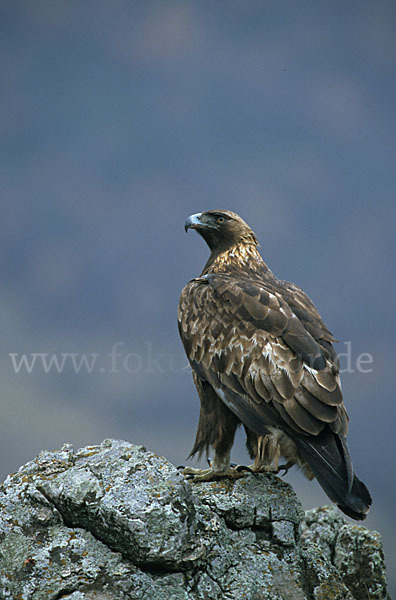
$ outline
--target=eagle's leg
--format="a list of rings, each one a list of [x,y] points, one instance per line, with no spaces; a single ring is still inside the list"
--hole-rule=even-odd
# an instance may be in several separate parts
[[[250,456],[254,458],[254,462],[249,468],[255,473],[269,473],[278,474],[281,470],[285,470],[285,474],[296,462],[290,460],[284,465],[279,465],[279,460],[281,455],[280,438],[278,432],[271,431],[267,434],[263,435],[258,435],[245,427],[247,438],[247,446]]]
[[[198,376],[193,372],[194,381],[201,400],[201,411],[195,443],[190,455],[200,454],[208,450],[210,446],[214,449],[214,456],[209,469],[199,469],[191,467],[185,467],[181,472],[185,475],[193,475],[192,481],[211,481],[222,477],[237,478],[243,477],[244,473],[230,466],[230,455],[236,429],[240,422],[238,418],[232,413],[220,399],[213,388],[208,382],[200,380]]]

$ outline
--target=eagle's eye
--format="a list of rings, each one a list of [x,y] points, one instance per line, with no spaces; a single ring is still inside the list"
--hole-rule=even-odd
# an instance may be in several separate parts
[[[226,219],[222,216],[220,216],[216,218],[216,221],[219,223],[223,223],[225,220]]]

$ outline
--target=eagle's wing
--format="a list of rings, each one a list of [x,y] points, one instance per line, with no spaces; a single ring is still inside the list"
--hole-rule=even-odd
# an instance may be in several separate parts
[[[327,423],[335,434],[346,435],[348,419],[343,405],[338,374],[338,364],[319,340],[312,335],[274,286],[224,274],[209,274],[189,282],[182,292],[179,305],[179,329],[186,352],[193,369],[202,380],[210,383],[218,395],[242,422],[258,434],[264,433],[266,425],[280,426],[295,434],[318,436]]]

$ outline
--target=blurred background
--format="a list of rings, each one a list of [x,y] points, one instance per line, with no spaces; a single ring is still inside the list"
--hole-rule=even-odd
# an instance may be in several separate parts
[[[1,479],[44,449],[54,449],[69,441],[78,447],[114,437],[140,444],[178,464],[185,462],[194,438],[200,405],[177,333],[176,312],[179,293],[185,282],[200,273],[209,251],[194,231],[185,237],[183,225],[187,215],[214,207],[235,210],[252,226],[260,240],[262,256],[279,277],[299,283],[312,298],[339,342],[345,398],[351,421],[349,443],[357,472],[373,493],[374,505],[365,524],[383,534],[391,589],[395,590],[396,534],[394,525],[395,471],[395,404],[393,378],[395,367],[395,237],[396,5],[393,1],[327,2],[198,1],[70,0],[3,0],[0,6],[1,85],[0,89],[1,275]],[[286,476],[307,508],[329,502],[319,487],[293,472]],[[248,461],[241,432],[232,453],[236,462]]]

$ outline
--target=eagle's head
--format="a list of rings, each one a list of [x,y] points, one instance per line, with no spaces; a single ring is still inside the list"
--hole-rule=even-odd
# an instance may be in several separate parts
[[[241,244],[249,244],[258,245],[257,239],[251,228],[246,224],[244,220],[235,213],[227,210],[211,210],[192,215],[185,221],[185,232],[189,229],[195,229],[204,238],[211,250],[221,250]]]

